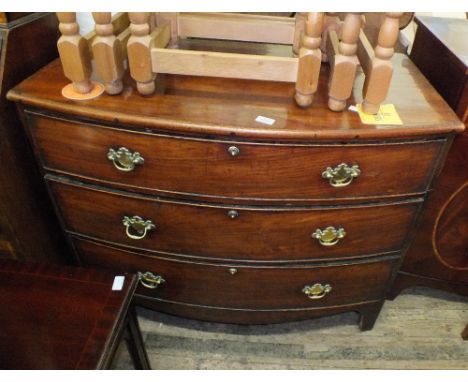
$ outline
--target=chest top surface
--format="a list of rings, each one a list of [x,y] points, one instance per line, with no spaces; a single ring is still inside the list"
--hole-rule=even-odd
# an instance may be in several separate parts
[[[339,112],[330,111],[327,106],[328,65],[322,65],[318,90],[312,108],[300,109],[293,100],[294,84],[245,80],[168,75],[158,75],[156,82],[157,89],[154,95],[145,97],[138,94],[132,81],[127,78],[121,95],[115,96],[103,95],[91,101],[70,101],[61,96],[61,89],[68,84],[58,60],[43,68],[10,92],[8,98],[33,107],[115,125],[129,125],[139,128],[198,135],[212,134],[234,138],[250,138],[274,140],[356,140],[419,137],[462,131],[464,127],[454,113],[418,70],[407,56],[396,54],[393,59],[394,71],[392,83],[386,103],[394,104],[403,124],[398,126],[378,125],[366,125],[361,122],[357,113],[349,111]],[[359,70],[350,104],[360,103],[364,75]],[[275,123],[271,127],[255,121],[258,116],[274,119]]]

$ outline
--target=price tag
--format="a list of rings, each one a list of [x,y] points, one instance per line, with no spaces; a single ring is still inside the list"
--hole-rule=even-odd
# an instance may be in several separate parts
[[[257,116],[255,120],[256,122],[272,126],[275,122],[275,119],[272,119],[267,117],[261,116]]]
[[[125,278],[125,276],[115,276],[114,281],[112,286],[112,290],[114,291],[118,291],[122,290],[124,284]]]
[[[379,110],[377,114],[373,115],[371,114],[367,114],[362,111],[362,105],[357,103],[357,110],[360,117],[362,123],[366,124],[383,125],[403,125],[402,121],[399,116],[394,105],[393,104],[381,105]]]

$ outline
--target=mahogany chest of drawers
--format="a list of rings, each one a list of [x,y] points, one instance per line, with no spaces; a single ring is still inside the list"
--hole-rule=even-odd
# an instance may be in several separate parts
[[[388,102],[396,104],[403,126],[363,125],[354,112],[333,113],[326,108],[327,68],[323,68],[314,106],[306,111],[295,106],[293,99],[294,85],[280,83],[158,75],[156,94],[147,98],[137,94],[130,80],[120,96],[102,96],[92,101],[75,102],[63,99],[60,91],[66,83],[57,60],[15,88],[8,96],[17,103],[65,232],[80,264],[142,272],[138,292],[138,303],[161,311],[198,319],[232,323],[274,323],[348,311],[361,312],[360,329],[371,329],[413,234],[420,210],[455,133],[464,127],[407,57],[398,55],[394,57],[395,75]],[[272,127],[255,122],[258,115],[276,120]],[[363,79],[360,73],[353,101],[358,102]]]

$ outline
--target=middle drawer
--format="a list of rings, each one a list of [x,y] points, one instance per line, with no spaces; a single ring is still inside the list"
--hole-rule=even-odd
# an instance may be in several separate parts
[[[234,206],[179,202],[100,188],[73,182],[52,176],[46,176],[50,188],[60,209],[66,229],[71,232],[122,245],[153,251],[197,257],[249,261],[276,261],[327,260],[362,257],[398,251],[402,248],[421,202],[421,198],[398,203],[332,207],[283,208]]]

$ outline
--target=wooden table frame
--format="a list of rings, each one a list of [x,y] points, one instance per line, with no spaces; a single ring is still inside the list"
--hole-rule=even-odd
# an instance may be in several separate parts
[[[138,277],[133,274],[126,274],[122,289],[113,291],[112,287],[116,273],[111,271],[77,268],[46,264],[21,263],[12,261],[1,261],[0,266],[0,322],[2,329],[0,336],[0,369],[106,369],[111,367],[117,350],[122,340],[126,341],[130,355],[136,369],[150,369],[133,302],[133,296],[138,283]]]

